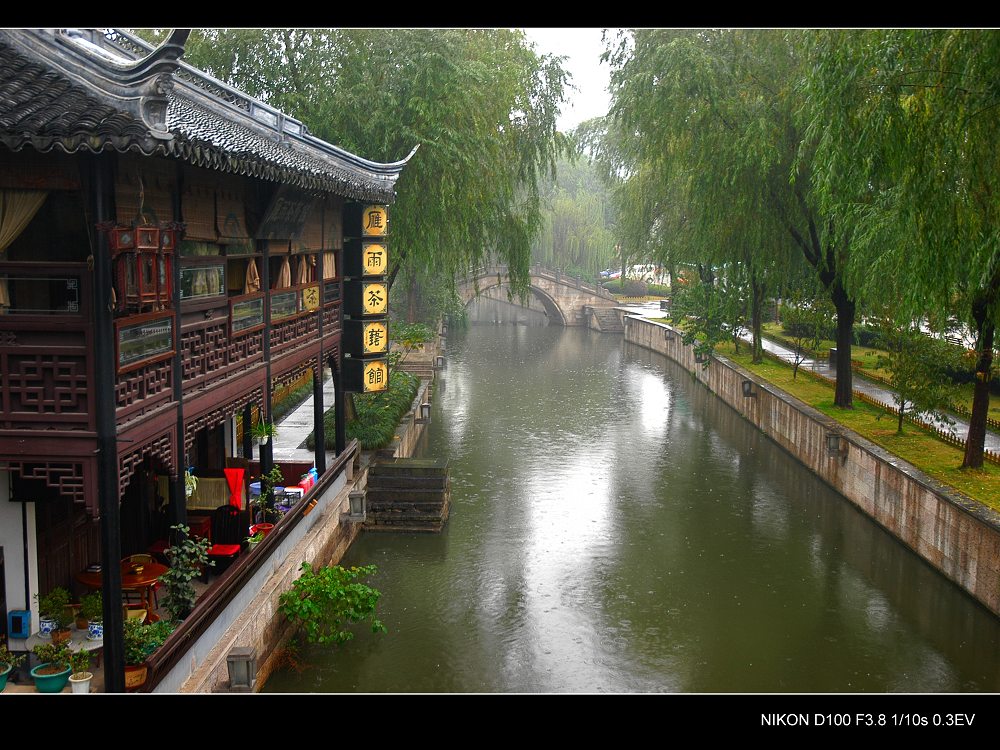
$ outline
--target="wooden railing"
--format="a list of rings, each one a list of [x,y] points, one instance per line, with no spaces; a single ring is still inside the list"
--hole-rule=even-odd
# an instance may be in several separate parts
[[[344,452],[337,457],[304,499],[296,503],[251,553],[242,553],[230,567],[216,579],[213,585],[201,595],[192,611],[161,647],[148,658],[149,676],[143,690],[150,692],[170,670],[180,661],[190,648],[261,568],[270,564],[273,553],[277,551],[282,541],[301,521],[310,498],[317,497],[327,490],[335,480],[355,458],[358,452],[358,442],[352,439]]]

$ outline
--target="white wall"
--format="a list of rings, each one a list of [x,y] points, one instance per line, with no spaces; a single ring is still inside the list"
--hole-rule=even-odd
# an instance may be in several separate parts
[[[5,577],[5,586],[8,610],[30,609],[32,630],[37,630],[38,620],[37,604],[33,595],[38,591],[37,570],[37,550],[35,526],[35,503],[10,503],[10,476],[8,471],[0,471],[0,546],[4,547]],[[29,602],[25,601],[25,579],[22,513],[26,513],[27,519],[29,585],[32,596]],[[12,640],[10,646],[12,650],[24,650],[24,641]]]

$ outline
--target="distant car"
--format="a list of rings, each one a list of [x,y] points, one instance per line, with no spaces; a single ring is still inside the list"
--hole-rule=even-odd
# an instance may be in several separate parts
[[[611,273],[612,273],[610,269],[606,269],[599,272],[599,276],[603,279],[607,279],[611,277]]]

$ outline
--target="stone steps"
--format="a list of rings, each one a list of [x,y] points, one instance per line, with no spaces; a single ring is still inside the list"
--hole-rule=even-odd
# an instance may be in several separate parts
[[[395,458],[378,461],[369,468],[366,493],[367,515],[363,528],[367,531],[394,532],[440,532],[447,518],[450,504],[450,480],[447,461],[432,459],[412,459]]]
[[[594,308],[594,315],[602,332],[623,333],[624,329],[618,314],[614,308]]]

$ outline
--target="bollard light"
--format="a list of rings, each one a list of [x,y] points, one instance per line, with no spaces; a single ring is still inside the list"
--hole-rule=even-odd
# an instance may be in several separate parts
[[[348,518],[352,521],[364,521],[366,517],[366,493],[363,491],[353,491],[349,493],[349,513]]]
[[[429,422],[430,418],[431,410],[431,404],[428,402],[424,402],[420,404],[420,409],[421,419],[425,422]]]
[[[230,683],[230,692],[252,692],[256,681],[257,665],[253,647],[234,647],[227,653],[227,666]]]
[[[741,384],[742,388],[742,393],[744,397],[754,397],[753,386],[752,381],[748,379],[744,379]]]
[[[839,446],[840,436],[836,433],[831,432],[826,435],[827,452],[829,456],[835,456],[839,454]]]
[[[442,355],[438,355],[435,359],[434,367],[437,369],[443,369],[445,366],[445,357]]]

